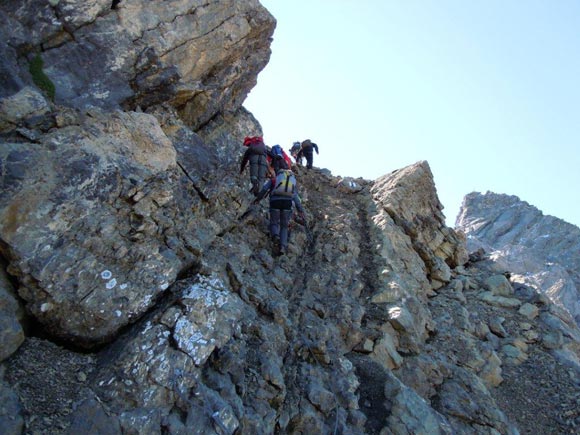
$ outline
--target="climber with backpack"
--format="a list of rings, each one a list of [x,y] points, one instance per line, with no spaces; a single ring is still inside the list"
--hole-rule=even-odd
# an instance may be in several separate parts
[[[288,229],[293,211],[293,205],[295,206],[302,221],[305,221],[304,212],[298,193],[295,174],[289,169],[279,169],[275,176],[266,182],[254,201],[254,204],[258,204],[266,195],[270,195],[269,208],[270,216],[269,229],[273,244],[273,252],[274,256],[279,256],[287,253],[288,239]]]
[[[267,151],[267,156],[268,162],[273,171],[274,176],[278,171],[280,169],[292,169],[292,161],[280,145],[276,144]]]
[[[310,141],[310,139],[307,139],[301,143],[301,148],[297,155],[297,159],[301,159],[304,156],[307,162],[306,169],[311,169],[313,165],[313,152],[316,151],[316,154],[319,154],[319,150],[317,144]]]
[[[302,158],[301,156],[299,160],[298,158],[298,154],[301,148],[301,143],[297,140],[296,143],[295,141],[290,149],[290,153],[291,155],[295,160],[297,165],[302,166]]]
[[[266,147],[261,136],[256,136],[254,137],[246,137],[244,140],[244,146],[248,147],[244,153],[241,161],[240,174],[242,174],[248,161],[250,165],[250,179],[252,187],[250,191],[256,196],[258,194],[261,183],[266,177],[268,166]]]

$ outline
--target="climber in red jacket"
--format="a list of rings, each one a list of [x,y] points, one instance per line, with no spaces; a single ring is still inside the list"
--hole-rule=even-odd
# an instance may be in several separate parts
[[[266,177],[266,173],[268,168],[267,154],[266,147],[261,136],[257,136],[255,137],[246,137],[244,140],[244,146],[248,147],[243,156],[240,169],[240,174],[242,174],[248,162],[250,163],[250,179],[252,186],[251,191],[255,196],[258,194],[261,184]]]

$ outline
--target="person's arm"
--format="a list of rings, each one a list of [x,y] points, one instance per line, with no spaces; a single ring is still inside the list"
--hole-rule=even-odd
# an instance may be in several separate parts
[[[319,154],[319,150],[317,145],[316,143],[312,143],[312,145],[315,150],[317,154]]]
[[[268,179],[264,184],[261,190],[256,197],[254,201],[254,205],[260,202],[269,192],[273,187],[272,179]]]
[[[244,170],[249,159],[249,148],[244,154],[242,160],[240,170],[240,174],[242,174]]]
[[[299,213],[303,215],[304,214],[304,210],[299,196],[297,192],[294,192],[292,199]]]

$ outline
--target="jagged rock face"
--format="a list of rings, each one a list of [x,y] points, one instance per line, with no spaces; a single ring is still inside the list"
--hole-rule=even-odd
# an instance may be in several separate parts
[[[259,123],[239,104],[268,48],[273,20],[256,2],[143,2],[124,0],[109,3],[54,0],[47,3],[2,2],[2,32],[8,41],[0,71],[4,77],[0,107],[0,253],[9,277],[0,276],[0,425],[6,433],[238,433],[459,434],[565,433],[577,424],[580,332],[563,311],[529,287],[509,281],[490,260],[469,263],[463,238],[445,225],[429,165],[423,161],[372,181],[336,178],[326,170],[297,168],[297,178],[308,225],[292,223],[289,250],[283,257],[273,257],[268,232],[268,204],[253,205],[247,175],[238,173],[244,135],[262,135]],[[46,73],[57,83],[57,105],[48,100],[26,75],[26,54],[42,43]],[[72,64],[77,57],[108,65],[91,86]],[[189,87],[182,75],[189,74],[202,81]],[[70,82],[63,90],[53,72]],[[240,72],[240,62],[254,65]]]
[[[412,241],[414,249],[428,266],[428,273],[432,284],[436,287],[435,282],[445,283],[449,281],[450,269],[466,263],[467,259],[467,253],[463,241],[457,233],[446,227],[441,204],[437,196],[431,171],[426,162],[421,162],[394,172],[377,180],[373,192],[377,196],[382,198],[381,203],[382,209],[392,217],[397,225],[402,228]]]
[[[225,214],[219,233],[205,232],[207,238],[188,277],[177,278],[147,314],[105,348],[92,354],[78,354],[37,339],[29,339],[6,364],[6,385],[1,392],[18,417],[10,423],[42,431],[61,427],[73,432],[88,427],[117,433],[148,432],[253,433],[381,433],[489,433],[490,427],[500,433],[517,433],[512,421],[496,403],[503,399],[514,420],[522,416],[508,399],[519,384],[517,379],[504,380],[504,371],[512,377],[528,359],[548,361],[533,374],[547,380],[556,374],[563,412],[572,412],[577,385],[564,368],[559,367],[548,351],[571,352],[580,335],[553,312],[548,300],[534,299],[534,292],[517,295],[503,276],[493,278],[484,269],[455,267],[445,285],[429,279],[428,268],[404,228],[396,225],[397,212],[386,213],[383,206],[394,202],[378,183],[358,180],[363,189],[357,193],[340,189],[340,181],[321,172],[301,170],[298,178],[310,225],[306,229],[294,225],[287,257],[271,257],[267,232],[267,206],[258,207],[239,221],[243,208],[230,215],[231,197],[211,206]],[[429,187],[428,166],[423,162],[404,169],[398,192],[402,197]],[[170,115],[160,124],[183,141],[183,127],[169,123]],[[218,183],[209,181],[199,189],[209,196]],[[221,137],[225,123],[215,123],[212,137]],[[20,408],[46,418],[22,418]],[[439,224],[422,228],[430,234],[436,234]],[[535,422],[548,429],[551,416]],[[514,396],[517,403],[530,391],[525,389]],[[424,222],[405,209],[410,222]],[[199,149],[221,149],[207,146],[199,137]],[[505,298],[515,302],[508,307],[501,305]],[[200,175],[193,165],[187,172]],[[536,309],[520,310],[527,303]],[[393,182],[388,175],[380,183]],[[452,245],[455,253],[464,248]],[[61,388],[50,391],[55,382]]]
[[[0,74],[3,78],[0,87],[0,97],[8,97],[34,82],[28,69],[32,58],[39,52],[44,64],[44,72],[55,88],[55,103],[79,108],[96,107],[133,109],[138,106],[144,109],[158,103],[169,103],[180,110],[183,120],[197,128],[221,112],[234,112],[240,108],[249,91],[255,86],[257,74],[266,64],[270,55],[270,41],[276,22],[257,0],[204,2],[193,0],[152,1],[136,0],[77,0],[33,1],[8,0],[0,4],[1,35],[5,45],[1,50]]]
[[[472,251],[482,247],[508,271],[515,275],[514,279],[533,286],[546,294],[555,302],[568,310],[576,320],[580,323],[580,258],[578,254],[580,247],[580,229],[558,218],[543,215],[541,211],[515,196],[503,195],[487,192],[486,194],[472,193],[465,197],[456,223],[458,229],[464,232],[468,238],[468,245]]]
[[[182,271],[199,262],[199,255],[216,234],[222,232],[229,219],[243,204],[244,188],[233,185],[237,180],[216,183],[225,176],[215,169],[232,170],[237,158],[236,146],[247,133],[261,134],[258,122],[240,106],[269,57],[269,44],[275,21],[257,1],[206,3],[192,1],[148,2],[124,0],[120,2],[80,2],[71,0],[49,2],[4,2],[0,8],[7,43],[1,71],[6,77],[0,95],[7,95],[0,101],[1,161],[0,228],[3,255],[10,260],[9,271],[20,280],[19,296],[26,302],[28,311],[52,334],[86,347],[109,340],[118,330],[146,312]],[[55,106],[33,85],[28,68],[31,54],[42,47],[43,70],[56,87]],[[102,109],[138,106],[150,113]],[[205,126],[194,133],[183,121]],[[232,204],[226,211],[219,208],[221,201]]]
[[[231,185],[235,180],[220,184],[215,172],[219,163],[224,170],[234,164],[233,157],[219,159],[220,146],[206,147],[201,138],[175,120],[166,135],[156,117],[145,113],[117,112],[108,115],[95,110],[71,125],[55,129],[39,138],[37,143],[16,142],[3,144],[0,154],[3,169],[0,215],[0,231],[4,254],[10,261],[9,271],[20,280],[19,294],[27,303],[28,310],[54,334],[87,347],[105,341],[122,327],[148,310],[182,271],[199,261],[199,254],[239,209],[242,202],[243,188]],[[221,200],[238,205],[224,209],[219,208]]]

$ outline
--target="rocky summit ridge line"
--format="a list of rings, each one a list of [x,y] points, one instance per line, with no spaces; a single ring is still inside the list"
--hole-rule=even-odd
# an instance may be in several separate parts
[[[456,223],[457,227],[467,235],[469,250],[474,251],[481,249],[487,251],[495,260],[512,273],[515,279],[534,287],[549,296],[551,300],[569,312],[580,325],[580,255],[580,228],[552,216],[545,216],[541,211],[515,196],[497,194],[490,192],[483,194],[473,192],[465,197]]]
[[[237,172],[243,136],[261,134],[260,124],[241,105],[268,59],[275,19],[256,1],[53,0],[45,2],[8,0],[0,4],[2,46],[0,102],[0,423],[3,433],[212,434],[459,434],[576,433],[580,424],[579,365],[580,330],[567,312],[529,284],[513,278],[503,264],[488,255],[469,255],[463,235],[446,226],[429,164],[421,161],[372,181],[334,176],[324,169],[298,170],[297,177],[307,218],[307,227],[293,223],[288,254],[272,258],[267,232],[267,205],[252,206],[246,179]]]

